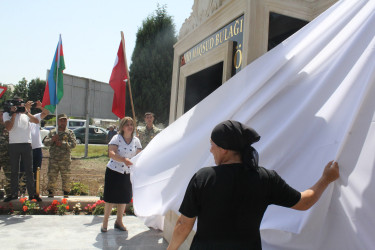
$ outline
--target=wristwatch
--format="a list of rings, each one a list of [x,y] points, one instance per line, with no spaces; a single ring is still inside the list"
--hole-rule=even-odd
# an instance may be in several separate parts
[[[26,111],[25,114],[28,115],[29,113],[30,112]]]

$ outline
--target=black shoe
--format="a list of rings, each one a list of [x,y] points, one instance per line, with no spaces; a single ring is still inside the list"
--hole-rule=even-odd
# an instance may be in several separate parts
[[[39,195],[34,195],[33,197],[29,197],[30,200],[34,199],[38,202],[41,202],[42,200]]]
[[[106,227],[105,229],[102,225],[101,228],[101,232],[104,233],[108,231]]]
[[[54,195],[52,191],[48,191],[48,197],[50,198],[54,198]]]
[[[116,221],[115,220],[114,227],[114,228],[122,231],[127,231],[127,228],[122,226],[118,225]]]
[[[69,196],[68,197],[69,193],[70,192],[64,191],[64,192],[64,198],[68,198]]]
[[[7,196],[4,200],[3,202],[8,202],[12,200],[18,199],[18,197],[14,196]]]

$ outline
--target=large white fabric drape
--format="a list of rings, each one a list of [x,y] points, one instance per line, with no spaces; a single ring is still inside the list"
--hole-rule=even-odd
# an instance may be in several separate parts
[[[135,212],[141,216],[163,215],[171,209],[177,212],[190,178],[200,168],[215,164],[209,151],[211,130],[218,123],[227,119],[234,119],[253,127],[262,137],[254,146],[260,153],[260,165],[275,170],[292,186],[301,191],[311,187],[321,175],[324,165],[331,160],[339,161],[341,178],[330,186],[316,205],[308,211],[302,212],[274,206],[268,208],[261,225],[262,244],[264,249],[372,249],[375,245],[375,219],[373,215],[375,204],[375,56],[375,0],[344,0],[337,3],[290,38],[249,65],[155,137],[143,152],[136,157],[132,174]],[[228,207],[228,214],[222,216],[230,216],[230,203]]]

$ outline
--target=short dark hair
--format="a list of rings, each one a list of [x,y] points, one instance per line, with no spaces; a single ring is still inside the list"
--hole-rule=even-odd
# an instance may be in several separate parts
[[[146,112],[144,116],[145,117],[148,115],[153,115],[151,116],[155,117],[154,113],[150,112]]]

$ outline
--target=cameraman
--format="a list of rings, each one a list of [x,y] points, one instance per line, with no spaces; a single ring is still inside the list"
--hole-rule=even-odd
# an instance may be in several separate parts
[[[40,197],[35,195],[35,188],[32,167],[32,163],[31,130],[29,122],[35,123],[39,123],[39,120],[30,113],[30,109],[33,103],[32,101],[28,101],[25,105],[22,98],[14,97],[8,112],[4,112],[3,117],[6,129],[9,131],[9,153],[11,169],[11,195],[5,198],[3,202],[8,202],[14,199],[18,199],[19,172],[20,166],[20,159],[23,161],[26,173],[27,189],[30,200],[35,199],[41,201]]]

